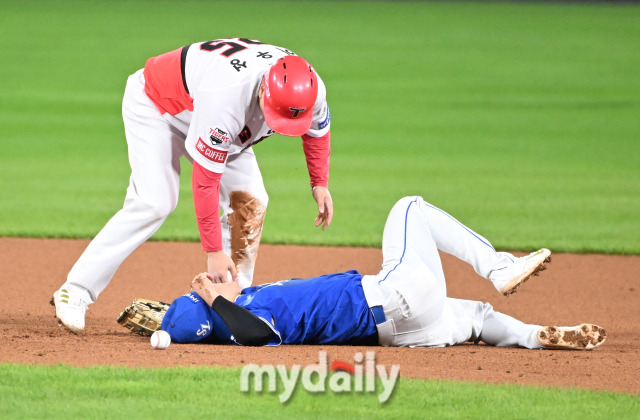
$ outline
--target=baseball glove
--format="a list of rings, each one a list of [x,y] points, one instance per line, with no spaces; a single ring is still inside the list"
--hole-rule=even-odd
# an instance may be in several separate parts
[[[126,308],[118,317],[117,322],[134,333],[144,336],[150,336],[156,331],[160,329],[163,318],[170,306],[168,303],[146,299],[137,298],[133,300],[132,305]]]

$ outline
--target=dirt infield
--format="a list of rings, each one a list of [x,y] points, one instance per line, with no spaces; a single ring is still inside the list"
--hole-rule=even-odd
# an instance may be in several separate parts
[[[591,352],[502,349],[472,344],[440,349],[378,348],[326,346],[284,346],[273,348],[244,348],[233,346],[187,345],[172,344],[166,351],[154,351],[146,338],[130,334],[114,321],[135,296],[168,301],[187,292],[192,275],[204,269],[205,258],[199,244],[150,242],[144,245],[125,262],[97,303],[91,306],[87,316],[87,331],[81,335],[74,335],[59,327],[54,317],[54,308],[48,304],[52,293],[63,281],[68,271],[89,242],[80,240],[51,240],[0,238],[2,304],[0,308],[1,329],[0,362],[39,364],[99,365],[121,365],[133,367],[239,365],[248,363],[303,364],[317,363],[319,350],[327,351],[330,361],[338,359],[352,362],[355,352],[375,350],[378,364],[401,364],[400,377],[468,380],[479,382],[528,384],[640,393],[640,287],[636,278],[640,272],[640,257],[555,254],[549,269],[523,286],[517,295],[506,298],[498,294],[489,282],[477,276],[469,266],[447,255],[442,255],[450,297],[490,301],[496,309],[530,323],[574,325],[583,322],[594,322],[606,328],[609,337],[603,346]],[[356,269],[365,274],[377,273],[381,262],[381,252],[375,249],[262,245],[256,271],[256,283]]]

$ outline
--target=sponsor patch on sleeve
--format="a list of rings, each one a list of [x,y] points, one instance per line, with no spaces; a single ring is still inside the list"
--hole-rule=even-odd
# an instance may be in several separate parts
[[[330,121],[330,111],[328,106],[327,105],[326,115],[325,119],[321,122],[319,123],[318,128],[320,130],[324,129],[325,128],[329,125]]]
[[[196,147],[199,153],[209,160],[216,163],[225,163],[227,157],[228,151],[221,151],[210,147],[199,137]]]

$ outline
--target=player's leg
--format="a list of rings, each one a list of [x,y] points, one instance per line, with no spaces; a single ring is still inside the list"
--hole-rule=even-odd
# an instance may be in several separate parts
[[[129,79],[123,102],[123,115],[131,173],[123,208],[116,213],[89,245],[69,274],[68,281],[72,294],[76,295],[90,303],[94,302],[100,292],[105,288],[120,265],[136,248],[147,240],[162,224],[177,204],[179,191],[180,157],[186,153],[184,146],[184,135],[169,124],[162,116],[144,93],[143,81],[137,73]]]
[[[536,325],[529,325],[505,314],[494,311],[492,305],[476,301],[446,298],[442,319],[437,327],[438,333],[447,345],[454,345],[469,341],[476,342],[481,341],[492,346],[505,347],[522,347],[531,349],[542,348],[536,337],[542,326]]]
[[[429,221],[425,216],[422,204],[424,202],[421,197],[404,197],[395,204],[388,215],[384,228],[382,242],[383,261],[382,270],[378,276],[382,276],[380,281],[384,282],[390,275],[407,265],[412,265],[420,261],[427,266],[438,280],[444,283],[444,275],[438,251],[438,245],[431,231]]]
[[[431,341],[426,334],[430,327],[440,319],[446,294],[446,284],[437,247],[430,232],[429,226],[417,205],[417,197],[405,197],[397,202],[391,210],[387,219],[382,240],[383,262],[381,271],[375,276],[364,276],[362,283],[368,304],[372,307],[383,306],[386,321],[378,326],[380,344],[393,346],[438,345],[439,341]]]
[[[395,346],[445,346],[468,340],[474,334],[479,334],[482,325],[483,313],[470,314],[464,311],[459,314],[449,311],[446,305],[446,284],[438,250],[442,249],[460,257],[481,271],[485,270],[498,259],[495,251],[486,240],[463,226],[445,213],[428,204],[420,197],[405,197],[394,205],[387,219],[382,240],[383,266],[376,279],[380,294],[388,298],[383,302],[386,318],[392,320],[394,334],[390,340],[380,343]],[[368,280],[362,280],[369,304],[375,301],[375,289],[370,286]],[[461,317],[460,322],[456,322],[456,316]],[[378,325],[383,332],[386,327]]]
[[[268,203],[268,195],[264,186],[262,177],[253,151],[249,149],[237,155],[229,158],[224,173],[221,178],[220,195],[220,205],[223,212],[221,220],[224,251],[230,255],[238,270],[238,282],[242,288],[251,286],[260,242],[265,214]]]
[[[368,303],[372,306],[381,301],[387,317],[393,320],[395,333],[390,341],[380,343],[397,346],[438,346],[451,344],[450,327],[441,331],[436,328],[441,322],[446,294],[446,285],[438,250],[450,253],[471,264],[478,273],[488,275],[495,267],[505,263],[505,258],[511,262],[510,256],[498,254],[487,240],[463,225],[443,211],[427,203],[420,197],[405,197],[397,202],[388,216],[383,235],[383,268],[376,277],[376,287],[372,286],[370,281],[362,279]],[[379,325],[379,330],[387,327]]]
[[[478,342],[483,342],[489,345],[500,347],[519,347],[531,349],[566,349],[589,350],[603,344],[606,338],[606,331],[595,324],[583,324],[572,327],[561,327],[543,326],[524,323],[508,315],[495,311],[490,304],[481,302],[447,298],[443,310],[443,315],[438,324],[430,329],[431,334],[440,337],[444,345],[456,345],[467,341]]]
[[[185,153],[184,144],[184,135],[168,124],[144,93],[142,74],[136,73],[129,78],[123,102],[123,116],[128,147],[129,159],[132,171],[123,208],[115,214],[91,242],[69,273],[67,281],[58,292],[56,310],[62,322],[71,329],[80,330],[84,327],[84,310],[80,315],[66,323],[59,311],[64,311],[65,301],[88,305],[93,303],[108,284],[121,263],[140,245],[146,241],[162,224],[168,215],[174,210],[178,200],[180,167],[179,158]]]
[[[544,263],[549,261],[550,252],[545,249],[540,250],[525,257],[517,258],[507,252],[497,252],[488,240],[464,225],[444,211],[426,202],[420,197],[413,197],[412,200],[415,204],[416,210],[421,213],[429,227],[429,231],[438,249],[454,256],[470,264],[479,275],[492,281],[495,287],[503,294],[513,293],[521,283],[544,268]]]
[[[438,250],[452,254],[472,265],[479,274],[487,276],[491,269],[501,262],[508,257],[498,254],[488,241],[463,225],[443,211],[427,203],[419,196],[403,198],[396,203],[390,212],[385,225],[382,242],[383,260],[383,267],[379,276],[383,277],[381,282],[385,281],[388,276],[408,265],[412,266],[420,262],[428,267],[436,279],[444,285],[444,275]]]

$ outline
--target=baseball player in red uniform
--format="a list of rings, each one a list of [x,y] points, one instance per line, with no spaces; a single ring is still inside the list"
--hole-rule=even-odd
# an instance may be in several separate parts
[[[315,224],[325,230],[332,221],[333,206],[328,187],[330,144],[330,115],[323,81],[306,61],[287,49],[244,38],[232,38],[192,44],[148,60],[144,68],[129,76],[123,100],[123,117],[132,172],[123,208],[112,218],[92,241],[68,274],[67,280],[53,295],[57,319],[73,333],[84,330],[87,306],[94,302],[107,285],[124,259],[156,232],[177,205],[179,189],[180,157],[184,156],[193,163],[192,185],[196,217],[203,249],[208,255],[208,270],[218,282],[236,281],[243,288],[251,285],[268,197],[252,146],[266,139],[275,132],[288,136],[301,136],[314,198],[319,208]]]

